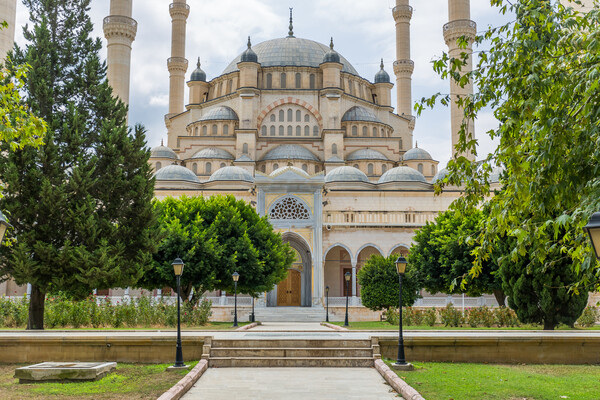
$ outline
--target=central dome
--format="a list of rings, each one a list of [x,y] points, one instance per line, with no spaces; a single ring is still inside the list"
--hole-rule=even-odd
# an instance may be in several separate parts
[[[330,50],[329,46],[307,39],[292,37],[286,37],[263,42],[252,47],[252,49],[258,57],[258,61],[262,67],[285,66],[294,66],[313,67],[318,68],[323,61],[324,57]],[[354,68],[344,57],[340,55],[340,60],[343,65],[342,71],[359,76],[358,72]],[[241,60],[241,53],[229,65],[222,74],[227,74],[238,70],[237,65]]]

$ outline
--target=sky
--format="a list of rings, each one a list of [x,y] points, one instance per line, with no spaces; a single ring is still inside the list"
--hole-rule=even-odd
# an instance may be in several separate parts
[[[230,62],[246,48],[247,37],[251,35],[253,44],[287,35],[289,22],[289,7],[294,7],[294,31],[296,37],[305,38],[328,44],[330,36],[334,38],[336,50],[352,64],[361,76],[372,82],[383,57],[386,69],[395,83],[392,64],[395,59],[395,25],[392,15],[395,0],[188,0],[191,10],[187,26],[186,57],[190,60],[187,77],[192,73],[198,56],[209,80],[219,76]],[[129,124],[142,123],[148,131],[148,146],[155,147],[167,136],[163,117],[167,113],[169,76],[166,61],[170,56],[171,21],[168,9],[170,0],[133,0],[133,18],[138,21],[138,33],[132,47]],[[441,28],[448,20],[448,0],[412,0],[414,10],[411,26],[411,57],[415,64],[413,79],[413,102],[439,92],[449,93],[449,83],[440,79],[433,70],[431,62],[447,50]],[[430,152],[434,159],[440,161],[440,170],[451,156],[450,110],[440,105],[437,109],[425,111],[417,120],[413,144]],[[507,21],[507,17],[500,16],[489,0],[471,0],[471,18],[478,23],[478,32],[490,25],[497,26]],[[476,121],[476,137],[479,141],[479,155],[493,150],[494,145],[484,133],[498,125],[490,111],[485,111]],[[109,0],[92,0],[90,14],[95,27],[94,34],[105,41],[102,30],[102,19],[109,14]],[[19,45],[25,45],[21,27],[28,22],[28,10],[18,1],[16,40]],[[394,108],[396,104],[395,87],[392,96]],[[106,48],[101,57],[106,58]]]

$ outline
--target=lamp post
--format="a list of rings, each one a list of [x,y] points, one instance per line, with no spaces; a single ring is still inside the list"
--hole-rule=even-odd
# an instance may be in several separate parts
[[[398,352],[397,359],[396,363],[392,364],[393,368],[404,370],[412,370],[412,364],[406,362],[404,348],[403,334],[402,313],[402,279],[406,271],[407,261],[401,254],[395,262],[395,264],[399,279],[399,329]]]
[[[328,302],[329,290],[329,286],[326,286],[325,290],[326,292],[326,322],[329,322],[328,307]]]
[[[234,283],[234,289],[235,287],[234,294],[234,321],[233,326],[236,327],[238,326],[237,313],[237,283],[239,279],[239,275],[238,272],[234,272],[232,276]]]
[[[590,218],[587,225],[584,228],[587,232],[590,238],[596,258],[600,260],[600,253],[599,255],[600,247],[600,212],[595,212]]]
[[[251,320],[250,322],[254,323],[255,321],[255,315],[254,308],[255,298],[253,294],[252,296],[252,309]]]
[[[180,278],[182,274],[184,266],[184,262],[179,257],[174,260],[172,264],[176,278],[177,284],[177,333],[176,356],[176,360],[173,368],[187,368],[183,361],[182,350],[181,338],[180,321]]]
[[[351,278],[351,274],[350,272],[346,272],[345,274],[346,288],[346,304],[345,321],[344,325],[345,327],[349,326],[348,311],[349,287],[349,283]]]
[[[2,242],[7,229],[7,228],[12,227],[8,222],[3,213],[0,210],[0,243]]]

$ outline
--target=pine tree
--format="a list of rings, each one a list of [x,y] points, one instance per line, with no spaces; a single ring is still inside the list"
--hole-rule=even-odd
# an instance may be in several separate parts
[[[114,98],[106,80],[106,65],[99,59],[100,39],[91,37],[93,26],[88,15],[90,0],[25,0],[32,24],[25,27],[24,36],[28,43],[24,49],[16,47],[12,59],[15,65],[27,63],[32,66],[25,84],[26,100],[30,108],[48,124],[48,132],[40,149],[29,148],[7,153],[7,157],[0,159],[0,177],[7,186],[0,207],[7,210],[14,228],[15,245],[8,249],[3,249],[0,276],[11,275],[18,284],[32,283],[28,329],[43,329],[44,300],[47,293],[61,290],[77,298],[87,297],[94,288],[127,287],[136,283],[150,264],[155,241],[154,216],[151,202],[154,188],[144,130],[140,125],[132,131],[126,127],[127,106]]]

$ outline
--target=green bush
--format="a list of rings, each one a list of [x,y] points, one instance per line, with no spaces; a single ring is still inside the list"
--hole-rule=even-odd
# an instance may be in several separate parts
[[[437,312],[436,308],[432,308],[430,309],[426,309],[423,313],[423,320],[422,320],[425,325],[433,327],[436,324],[437,320]]]
[[[457,327],[462,325],[463,321],[463,316],[460,310],[456,309],[452,304],[448,304],[445,308],[441,309],[440,312],[441,323],[447,326]]]
[[[597,321],[600,317],[600,311],[597,307],[589,306],[584,309],[582,314],[577,321],[577,324],[582,327],[588,328],[594,326]]]
[[[466,322],[472,327],[484,326],[485,327],[491,327],[495,322],[495,318],[494,313],[491,309],[486,306],[480,307],[467,309],[466,314]]]
[[[495,321],[498,327],[513,327],[520,326],[520,323],[516,314],[513,310],[507,307],[499,307],[494,310]]]

